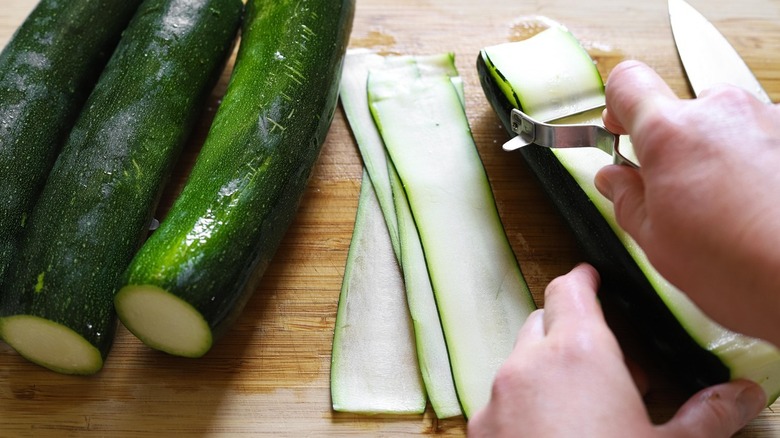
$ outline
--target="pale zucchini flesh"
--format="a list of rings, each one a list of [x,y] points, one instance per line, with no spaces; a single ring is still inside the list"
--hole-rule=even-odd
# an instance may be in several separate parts
[[[125,324],[130,331],[143,342],[152,348],[180,356],[193,358],[202,356],[210,349],[213,343],[212,333],[207,322],[196,308],[181,298],[155,285],[129,285],[116,295],[116,305],[122,308],[126,317]]]
[[[648,284],[676,321],[701,349],[710,353],[727,368],[730,379],[747,378],[759,383],[767,394],[770,404],[780,395],[780,351],[768,343],[727,330],[709,318],[688,299],[686,295],[668,282],[655,270],[639,246],[617,223],[611,202],[599,193],[593,182],[597,170],[613,162],[610,156],[596,149],[553,149],[549,151],[576,183],[595,209],[619,242],[645,278],[640,281]],[[524,101],[515,98],[524,93],[513,91],[538,88],[543,77],[556,75],[561,69],[580,74],[585,84],[583,90],[591,90],[586,94],[590,100],[587,106],[597,99],[604,100],[602,80],[593,76],[598,71],[586,51],[572,35],[562,27],[554,27],[529,39],[485,48],[481,53],[481,59],[495,88],[500,89],[506,102],[521,108],[533,117],[547,117],[543,114],[559,111],[554,108],[537,113],[534,105],[526,106]],[[577,88],[566,85],[559,88],[554,92],[567,94],[575,100],[582,95]],[[601,123],[600,110],[579,116],[579,121]],[[549,54],[542,63],[528,64],[522,61],[542,51]],[[709,360],[698,357],[701,363],[693,366],[708,366]],[[643,286],[635,283],[623,286],[639,289]],[[717,383],[710,381],[693,382],[703,385]],[[687,378],[698,373],[692,369]],[[509,112],[506,107],[497,110]],[[559,115],[568,110],[561,108]],[[548,64],[547,60],[558,60]],[[560,122],[573,122],[565,119]]]
[[[27,360],[63,374],[89,375],[97,372],[103,367],[103,360],[100,350],[85,339],[78,333],[66,326],[50,320],[32,315],[15,315],[0,319],[0,331],[4,340],[15,347],[16,351]]]
[[[445,75],[422,76],[400,70],[378,72],[369,75],[368,91],[370,107],[387,149],[405,189],[413,217],[419,233],[435,296],[448,349],[454,382],[464,414],[468,417],[488,402],[495,372],[511,352],[517,332],[527,316],[535,307],[505,234],[485,172],[472,137],[460,97],[450,78]]]

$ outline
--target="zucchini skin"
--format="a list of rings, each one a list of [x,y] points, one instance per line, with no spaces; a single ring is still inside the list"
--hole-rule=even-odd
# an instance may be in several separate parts
[[[355,9],[354,0],[249,0],[239,49],[229,85],[188,181],[166,217],[137,254],[127,271],[124,285],[154,285],[184,300],[201,313],[216,340],[231,325],[253,292],[254,280],[264,272],[294,217],[334,115],[342,67]],[[132,328],[121,311],[121,289],[115,300],[120,319]]]
[[[603,217],[574,179],[549,149],[535,145],[521,148],[518,152],[539,182],[542,189],[558,211],[578,243],[586,260],[597,269],[601,277],[601,286],[599,295],[607,310],[614,309],[622,315],[650,347],[658,361],[658,365],[668,374],[674,377],[691,392],[730,380],[731,371],[715,354],[701,347],[685,329],[659,296],[642,271]],[[510,136],[516,135],[511,131],[510,111],[514,107],[498,88],[482,56],[477,56],[476,68],[484,94]]]
[[[16,251],[29,214],[59,151],[82,106],[141,0],[72,0],[66,1],[42,0],[29,15],[0,54],[0,186],[0,284]]]
[[[144,237],[165,182],[231,50],[240,22],[243,6],[240,0],[147,0],[138,10],[86,104],[53,168],[30,218],[18,263],[10,275],[7,291],[0,299],[0,313],[3,317],[22,314],[39,316],[71,328],[97,348],[105,359],[112,343],[116,322],[113,299],[119,279]]]

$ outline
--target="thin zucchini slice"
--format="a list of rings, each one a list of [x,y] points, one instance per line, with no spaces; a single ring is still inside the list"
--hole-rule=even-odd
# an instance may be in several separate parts
[[[454,386],[446,347],[421,245],[406,197],[394,167],[388,158],[386,150],[369,111],[366,85],[369,69],[405,68],[411,67],[423,74],[439,73],[456,74],[449,54],[425,57],[385,57],[366,51],[351,51],[347,56],[341,84],[341,101],[376,193],[394,245],[396,256],[401,263],[409,310],[413,323],[417,357],[428,397],[438,418],[448,418],[462,414]],[[398,313],[397,317],[400,325],[408,316]],[[373,275],[369,269],[363,275]]]
[[[500,72],[502,80],[497,83],[504,95],[511,97],[513,103],[519,107],[521,103],[524,111],[541,121],[551,121],[592,108],[604,105],[604,87],[601,76],[587,52],[582,51],[579,43],[571,33],[561,26],[553,26],[534,36],[535,44],[525,45],[520,56],[527,56],[526,60],[543,60],[546,68],[534,69],[502,69]],[[493,65],[506,65],[517,61],[513,58],[519,55],[514,44],[501,44],[485,48],[484,52]],[[551,52],[557,55],[550,56]]]
[[[703,314],[683,293],[670,284],[653,268],[640,248],[617,224],[611,203],[598,192],[592,181],[598,169],[612,162],[610,156],[596,149],[548,149],[532,145],[520,149],[522,157],[540,181],[541,185],[576,237],[588,261],[598,269],[602,278],[601,297],[623,311],[639,332],[643,334],[663,367],[692,391],[731,379],[748,378],[764,387],[770,405],[780,395],[780,351],[768,343],[726,330]],[[556,28],[542,38],[532,37],[526,40],[483,49],[477,59],[477,68],[484,92],[507,131],[511,136],[510,109],[519,105],[533,116],[533,109],[526,108],[513,90],[539,87],[540,78],[557,75],[561,69],[580,73],[588,89],[597,89],[603,81],[594,77],[595,66],[579,43],[562,28]],[[523,64],[527,51],[548,53],[544,59],[557,61]],[[560,90],[576,99],[579,89],[565,87]],[[581,55],[573,56],[571,51],[579,51]]]
[[[331,373],[331,396],[334,410],[361,413],[384,413],[405,414],[422,413],[426,406],[426,395],[417,361],[413,330],[404,290],[404,279],[392,246],[388,229],[369,175],[364,171],[357,214],[340,296],[333,342]]]
[[[346,56],[340,86],[340,99],[346,116],[359,149],[364,166],[370,176],[370,180],[373,186],[385,220],[387,224],[394,251],[398,257],[400,253],[400,244],[398,240],[398,226],[393,204],[393,197],[390,181],[387,153],[378,131],[376,129],[368,107],[366,84],[369,69],[382,67],[385,63],[385,57],[366,50],[349,50]],[[408,57],[398,62],[412,62]]]
[[[368,96],[372,114],[405,190],[422,245],[448,349],[454,382],[463,412],[468,417],[488,402],[495,372],[511,351],[517,331],[527,316],[535,307],[501,223],[486,174],[472,138],[458,91],[448,75],[422,75],[412,69],[373,70],[368,79]]]

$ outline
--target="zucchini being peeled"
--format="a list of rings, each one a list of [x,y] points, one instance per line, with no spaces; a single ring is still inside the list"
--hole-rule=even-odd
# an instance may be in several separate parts
[[[146,0],[138,10],[90,96],[50,174],[32,213],[19,255],[9,274],[6,290],[0,298],[0,332],[4,340],[29,360],[59,372],[77,374],[91,374],[101,369],[112,342],[116,324],[113,299],[120,278],[147,231],[155,205],[175,161],[224,65],[237,32],[243,5],[240,0]]]
[[[260,274],[269,263],[294,217],[334,115],[340,75],[354,12],[354,0],[249,0],[242,32],[242,38],[229,85],[188,181],[166,217],[132,261],[115,301],[117,312],[127,328],[149,346],[176,355],[195,357],[205,354],[218,336],[230,326],[254,290],[250,281],[253,274]]]
[[[766,391],[770,405],[780,394],[780,352],[768,343],[726,330],[708,318],[680,291],[664,280],[652,266],[636,243],[617,225],[611,203],[598,192],[593,183],[594,174],[602,167],[611,163],[611,157],[597,149],[549,149],[533,145],[520,148],[520,153],[573,233],[589,262],[597,268],[602,278],[601,298],[623,310],[638,331],[646,337],[662,365],[692,391],[731,379],[746,378],[759,383]],[[477,59],[477,68],[483,90],[507,131],[511,135],[510,111],[514,107],[520,107],[534,117],[535,107],[524,107],[523,90],[539,89],[543,79],[578,72],[576,79],[585,88],[604,88],[598,71],[587,53],[567,30],[556,26],[526,40],[483,49]],[[549,87],[551,93],[562,92],[577,101],[578,93],[591,94],[582,89],[561,84]],[[581,116],[600,123],[600,109],[591,114]],[[528,51],[546,53],[545,57],[526,56]],[[525,66],[523,59],[545,59]],[[603,90],[600,94],[603,106]]]
[[[0,284],[17,251],[20,239],[27,225],[27,219],[55,159],[84,102],[92,89],[127,24],[141,1],[137,0],[116,1],[112,0],[41,0],[26,19],[0,54]]]

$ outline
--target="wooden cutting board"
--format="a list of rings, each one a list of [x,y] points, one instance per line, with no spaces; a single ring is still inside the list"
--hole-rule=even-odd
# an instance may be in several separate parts
[[[175,358],[148,349],[122,327],[104,370],[93,377],[61,376],[26,362],[5,345],[0,345],[0,436],[120,436],[143,437],[172,436],[326,436],[465,435],[466,427],[462,417],[438,422],[430,410],[421,416],[362,416],[334,413],[330,406],[328,377],[331,341],[338,297],[354,218],[362,166],[351,134],[339,109],[297,217],[250,303],[232,331],[206,356],[198,360]],[[468,118],[497,199],[499,211],[525,275],[539,303],[546,283],[582,260],[572,238],[520,159],[499,149],[506,136],[483,96],[473,65],[479,50],[484,46],[527,37],[539,28],[539,20],[550,18],[566,25],[590,49],[604,77],[619,60],[638,58],[654,66],[680,96],[691,96],[671,38],[665,1],[593,0],[585,2],[570,0],[359,0],[350,46],[371,48],[384,53],[419,54],[453,51],[465,82]],[[691,0],[735,45],[776,102],[780,98],[780,3],[773,0]],[[648,410],[657,422],[669,418],[682,400],[680,391],[646,364],[653,386],[647,397]],[[190,167],[227,80],[227,70],[159,208],[162,217]],[[34,0],[4,0],[0,6],[0,46],[4,44],[34,5]],[[739,435],[747,437],[780,435],[780,415],[768,409]]]

